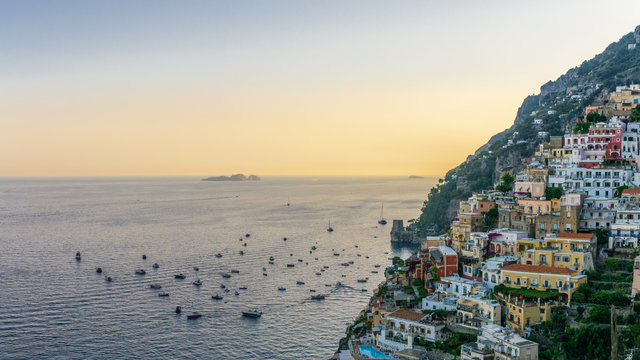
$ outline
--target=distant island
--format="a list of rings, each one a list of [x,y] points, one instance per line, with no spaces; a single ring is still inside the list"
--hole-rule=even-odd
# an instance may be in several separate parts
[[[408,179],[423,179],[425,178],[421,176],[412,175],[408,177],[410,178]]]
[[[233,174],[235,175],[227,176],[217,176],[213,177],[203,178],[202,181],[257,181],[261,180],[258,176],[254,175],[245,176],[244,174]]]

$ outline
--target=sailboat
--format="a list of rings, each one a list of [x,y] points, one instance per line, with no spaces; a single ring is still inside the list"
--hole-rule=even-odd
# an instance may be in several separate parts
[[[289,196],[285,205],[286,206],[290,206],[290,203]]]
[[[333,228],[331,227],[330,220],[328,226],[327,231],[329,232],[333,232]]]
[[[386,225],[387,223],[388,222],[384,219],[383,214],[383,206],[384,206],[382,203],[381,212],[380,220],[378,220],[378,223],[382,225]]]

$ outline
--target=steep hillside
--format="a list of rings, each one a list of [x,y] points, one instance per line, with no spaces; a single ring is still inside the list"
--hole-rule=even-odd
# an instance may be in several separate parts
[[[430,191],[422,209],[422,213],[415,225],[417,230],[423,235],[429,233],[441,233],[447,229],[460,201],[470,196],[472,192],[491,188],[504,171],[516,172],[524,168],[527,158],[532,156],[542,141],[548,140],[548,136],[561,135],[575,124],[577,118],[584,113],[584,108],[609,91],[614,90],[614,86],[640,82],[640,25],[634,31],[624,36],[618,41],[611,44],[601,53],[577,67],[571,69],[554,81],[550,81],[541,86],[540,93],[526,97],[518,110],[514,123],[510,128],[494,136],[461,164],[448,172],[441,183]],[[544,125],[537,127],[533,125],[533,119],[543,119]],[[538,132],[548,132],[547,137],[540,137]],[[628,44],[638,44],[637,48],[629,48]]]

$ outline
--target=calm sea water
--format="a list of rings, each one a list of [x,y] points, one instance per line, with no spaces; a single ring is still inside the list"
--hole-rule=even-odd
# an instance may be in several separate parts
[[[72,179],[0,179],[0,359],[49,358],[205,358],[238,359],[319,359],[331,357],[346,327],[368,301],[373,288],[383,279],[383,270],[392,255],[407,255],[410,249],[391,249],[389,239],[391,220],[416,218],[426,193],[435,180],[347,178],[268,178],[258,182],[204,182],[194,178],[76,178]],[[241,311],[255,306],[265,313],[260,319],[242,318]],[[158,282],[170,296],[163,299],[148,285]],[[389,225],[377,226],[382,202]],[[324,301],[310,301],[311,291],[328,294]],[[199,310],[204,316],[197,320],[186,320],[186,313]],[[240,272],[227,279],[220,275],[233,269]],[[221,302],[210,299],[215,292],[225,296]],[[173,275],[182,272],[188,278],[176,281]],[[184,308],[182,316],[174,313],[176,304]],[[134,275],[135,269],[146,269],[147,275]],[[203,280],[200,288],[191,284],[196,278]],[[339,281],[348,287],[326,287]],[[224,293],[219,285],[224,283],[232,292]],[[83,255],[78,263],[74,257],[76,250]],[[104,281],[104,274],[113,277],[111,284]],[[330,220],[335,232],[325,231]],[[363,284],[355,280],[366,277],[370,280]],[[274,265],[267,264],[270,256],[275,257]],[[104,269],[102,275],[95,272],[96,266]],[[348,268],[339,264],[354,261]]]

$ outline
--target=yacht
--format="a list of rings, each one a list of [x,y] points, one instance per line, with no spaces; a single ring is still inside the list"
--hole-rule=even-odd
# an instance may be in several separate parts
[[[191,314],[187,315],[187,319],[196,319],[201,317],[202,315],[200,313],[196,312],[192,312]]]
[[[382,225],[386,225],[387,223],[388,222],[384,219],[383,214],[383,205],[382,203],[381,212],[380,219],[378,220],[378,224]]]
[[[201,280],[200,279],[196,279],[192,284],[196,286],[201,286],[202,284]]]
[[[174,275],[174,278],[177,279],[184,279],[187,277],[183,274],[182,273]]]
[[[215,300],[222,300],[223,298],[223,297],[217,294],[216,294],[211,297],[211,298]]]
[[[146,271],[142,269],[139,269],[135,271],[135,274],[140,275],[145,275],[146,273]]]

